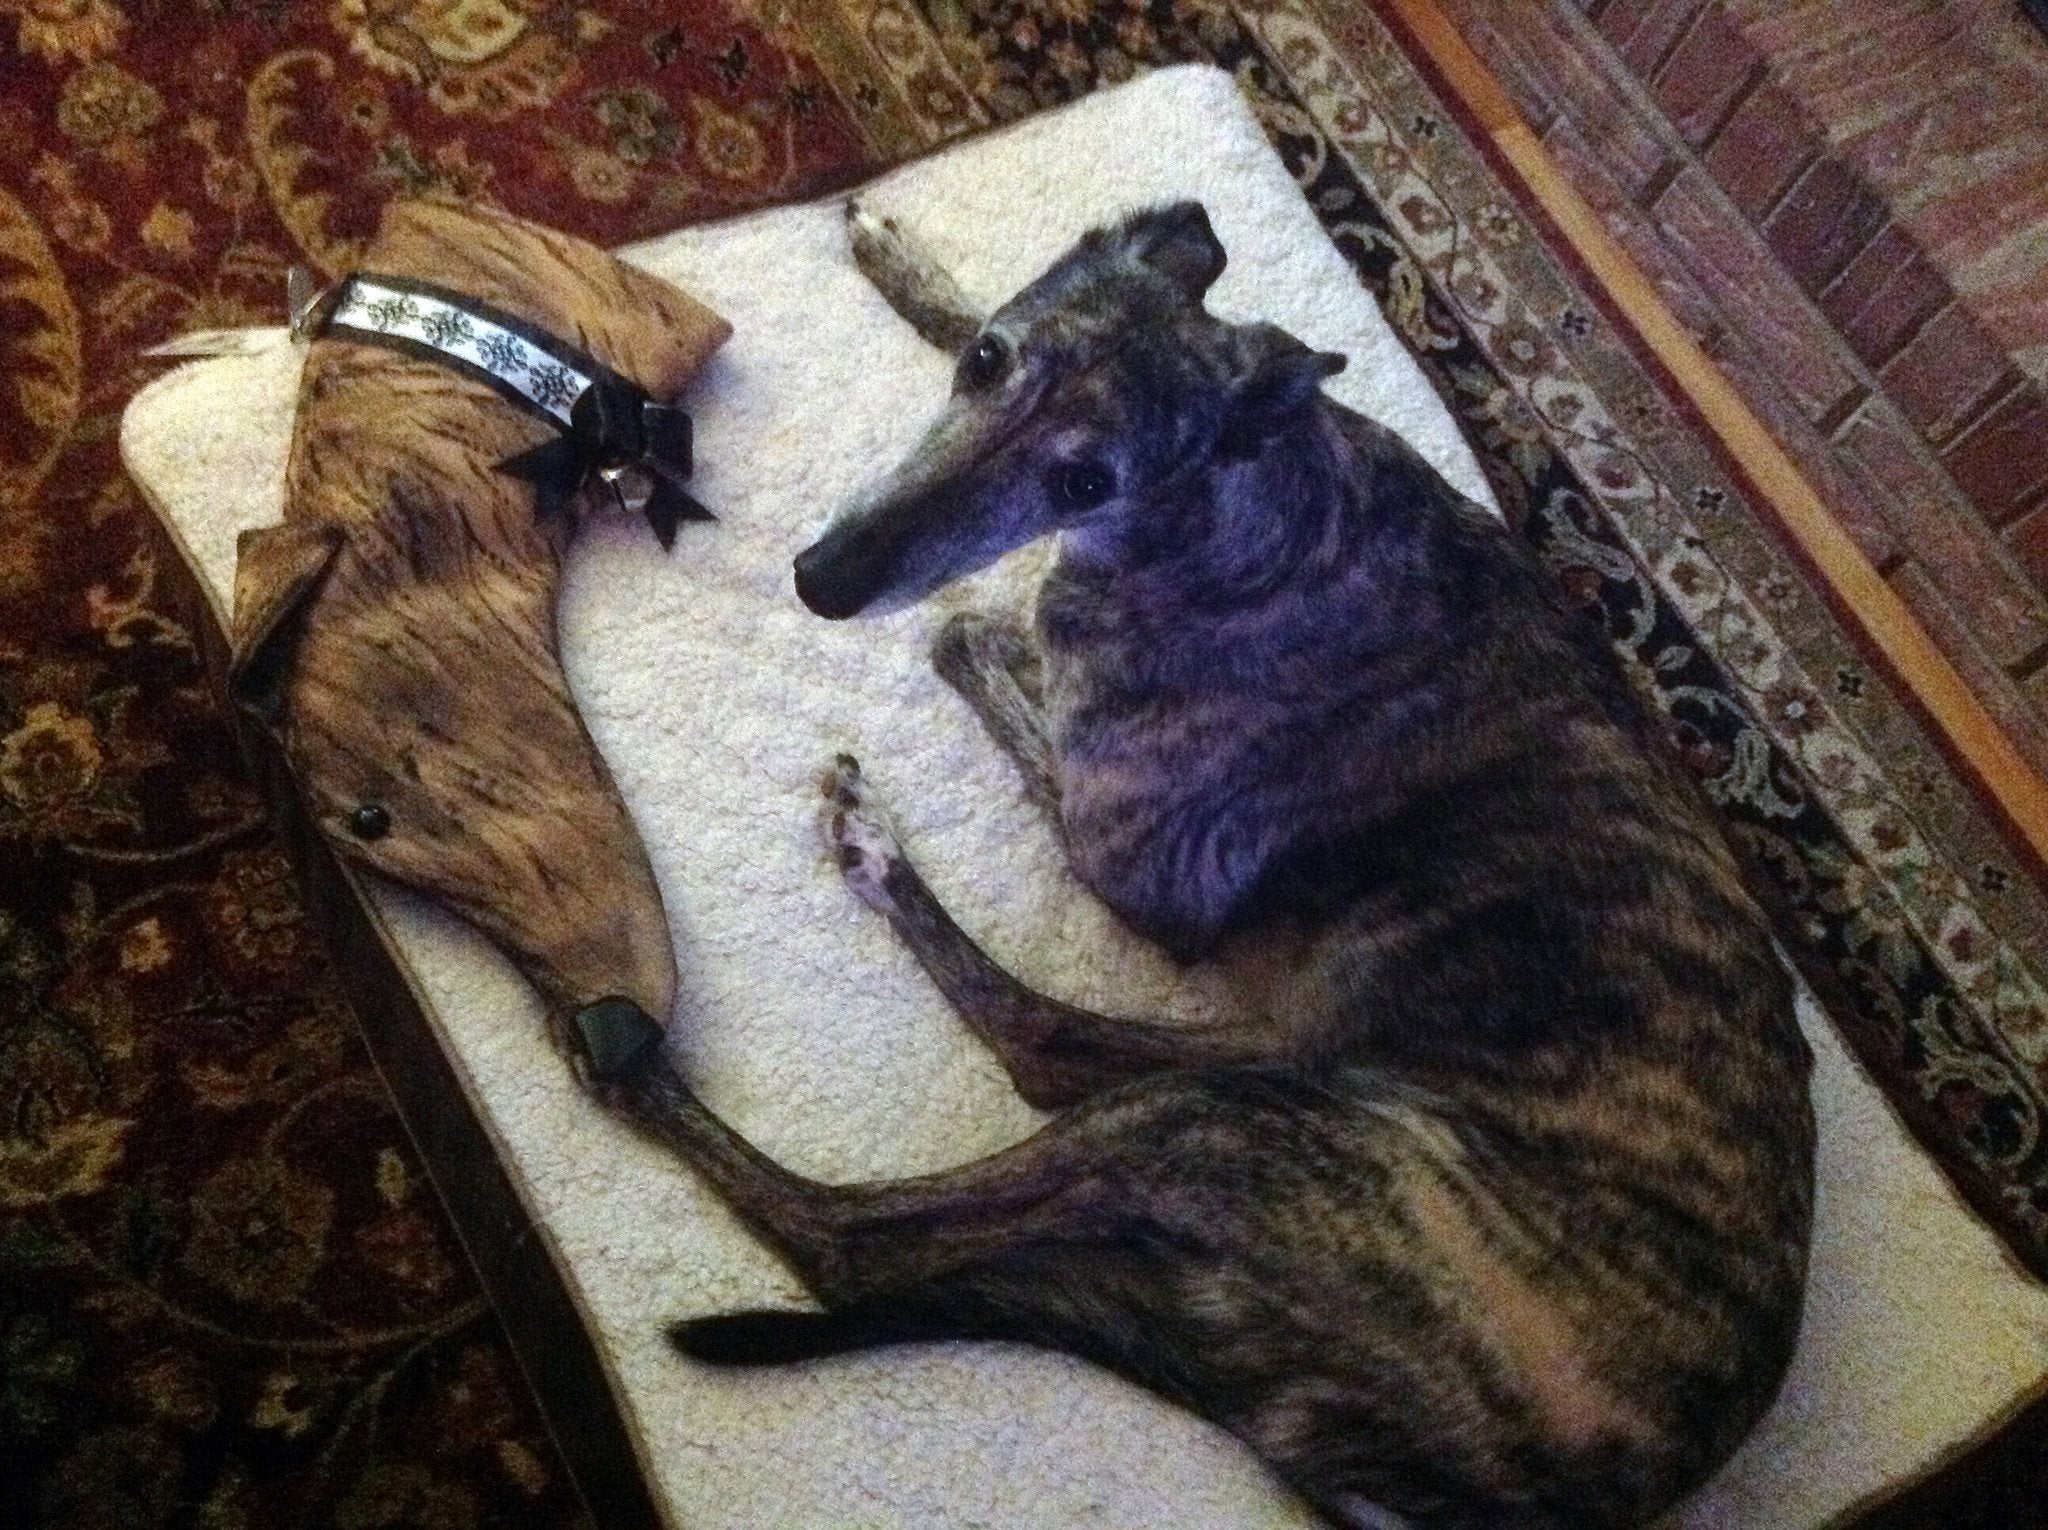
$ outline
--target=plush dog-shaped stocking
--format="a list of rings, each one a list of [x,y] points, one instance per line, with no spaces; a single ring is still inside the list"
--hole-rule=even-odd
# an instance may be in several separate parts
[[[608,1014],[618,1019],[619,1046],[639,1046],[672,1009],[677,980],[667,920],[645,851],[568,690],[557,650],[554,607],[564,552],[579,516],[621,499],[618,476],[540,485],[504,464],[542,456],[571,434],[458,367],[332,329],[309,345],[289,461],[283,523],[240,538],[230,677],[238,702],[277,731],[316,822],[342,857],[440,900],[505,949],[544,995],[555,1027],[581,1014],[580,1039],[601,1072]],[[395,204],[362,262],[363,272],[461,293],[577,349],[660,405],[672,400],[731,332],[723,320],[681,292],[589,245],[494,212],[416,201]]]

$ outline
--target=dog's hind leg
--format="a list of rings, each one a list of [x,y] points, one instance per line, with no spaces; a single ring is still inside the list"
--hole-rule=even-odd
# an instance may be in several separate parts
[[[904,234],[893,220],[874,215],[851,201],[845,207],[850,248],[856,265],[892,308],[927,342],[951,355],[961,350],[980,330],[986,317],[964,294],[948,272]]]
[[[1106,1016],[1061,1002],[1032,990],[993,961],[950,917],[897,844],[887,824],[864,804],[858,762],[843,754],[824,775],[821,829],[855,893],[884,915],[970,1029],[994,1051],[1024,1099],[1043,1110],[1063,1109],[1108,1088],[1167,1070],[1253,1065],[1278,1060],[1280,1047],[1270,1023],[1250,1016],[1203,1024]]]
[[[671,1331],[682,1351],[713,1364],[774,1364],[909,1340],[975,1338],[1030,1343],[1083,1355],[1171,1396],[1186,1397],[1187,1363],[1173,1317],[1175,1294],[1208,1263],[1198,1244],[1220,1236],[1241,1240],[1260,1213],[1219,1201],[1209,1187],[1176,1179],[1186,1142],[1271,1134],[1255,1104],[1261,1090],[1215,1074],[1158,1079],[1087,1103],[1006,1150],[950,1170],[908,1179],[832,1187],[790,1173],[748,1144],[699,1102],[664,1057],[655,1053],[639,1069],[606,1085],[608,1102],[701,1173],[744,1221],[787,1260],[825,1310],[755,1311],[693,1319]]]
[[[824,1305],[833,1308],[925,1286],[1011,1248],[1062,1242],[1092,1242],[1110,1235],[1121,1216],[1109,1202],[1108,1181],[1116,1170],[1120,1124],[1133,1113],[1170,1110],[1168,1101],[1107,1104],[1087,1119],[1064,1118],[1009,1149],[949,1171],[899,1180],[831,1186],[788,1171],[739,1135],[699,1100],[658,1048],[631,1067],[595,1086],[608,1105],[671,1149],[705,1178],[730,1207],[783,1257]]]
[[[972,612],[959,612],[943,625],[931,650],[934,668],[969,704],[993,740],[1016,763],[1028,795],[1058,821],[1059,790],[1056,761],[1041,702],[1040,659],[1027,634],[1016,623]]]

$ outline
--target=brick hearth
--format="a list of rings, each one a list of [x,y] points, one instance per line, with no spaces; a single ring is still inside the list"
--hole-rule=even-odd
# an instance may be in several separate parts
[[[1442,0],[1475,51],[1496,72],[1567,172],[1701,344],[1775,432],[1835,514],[2037,766],[2048,771],[2048,44],[2008,0]]]

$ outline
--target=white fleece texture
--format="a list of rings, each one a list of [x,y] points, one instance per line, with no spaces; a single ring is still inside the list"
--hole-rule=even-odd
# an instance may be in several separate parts
[[[895,318],[849,264],[838,206],[820,203],[695,229],[625,252],[728,316],[737,333],[690,393],[701,466],[693,488],[722,518],[686,528],[669,557],[637,521],[593,525],[573,549],[559,616],[569,678],[650,850],[672,922],[685,993],[673,1026],[678,1057],[710,1106],[791,1168],[831,1180],[903,1175],[963,1163],[1021,1138],[1037,1123],[880,920],[843,888],[814,831],[815,776],[836,749],[852,750],[942,899],[999,960],[1049,992],[1095,1008],[1199,1012],[1206,996],[1117,927],[1072,879],[1011,771],[926,662],[928,640],[949,609],[1020,605],[1043,554],[1022,553],[921,609],[846,625],[816,620],[793,599],[788,562],[843,499],[905,452],[946,390],[950,367]],[[683,1167],[611,1123],[579,1094],[543,1038],[536,999],[484,941],[415,898],[379,884],[370,894],[593,1325],[661,1499],[680,1527],[1307,1527],[1312,1521],[1223,1433],[1075,1360],[993,1344],[907,1348],[774,1371],[721,1373],[676,1358],[661,1331],[677,1317],[804,1300],[800,1288]],[[1803,1526],[1871,1491],[1968,1433],[2048,1366],[2048,1300],[2006,1267],[1807,1003],[1822,1120],[1820,1224],[1806,1334],[1785,1399],[1739,1458],[1681,1517],[1687,1525]],[[999,301],[1093,225],[1146,202],[1201,197],[1231,258],[1211,305],[1230,318],[1267,318],[1352,361],[1328,391],[1399,429],[1467,494],[1489,496],[1454,424],[1318,224],[1225,73],[1168,69],[883,177],[860,195],[920,234],[978,300]],[[143,392],[124,420],[123,450],[225,608],[237,532],[277,520],[298,359],[284,349],[185,367]]]

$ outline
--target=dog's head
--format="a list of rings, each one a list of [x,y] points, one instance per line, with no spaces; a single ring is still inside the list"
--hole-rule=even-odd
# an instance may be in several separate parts
[[[1250,450],[1308,407],[1322,380],[1343,366],[1342,357],[1316,352],[1271,325],[1229,325],[1206,312],[1203,298],[1227,260],[1200,203],[1184,202],[1134,215],[1115,228],[1095,230],[996,313],[960,354],[951,397],[918,446],[871,494],[841,510],[821,538],[795,560],[797,592],[810,609],[832,619],[909,603],[1046,533],[1107,529],[1144,517],[1163,487],[1218,456]]]

